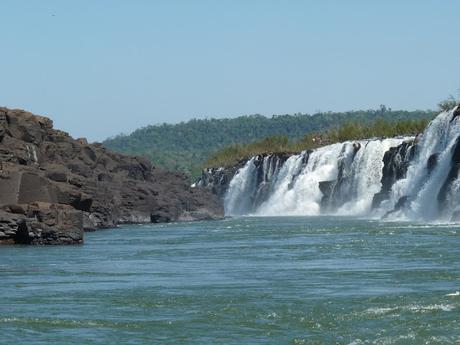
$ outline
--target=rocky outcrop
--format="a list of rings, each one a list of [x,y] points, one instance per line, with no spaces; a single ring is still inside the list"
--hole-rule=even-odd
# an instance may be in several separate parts
[[[230,182],[238,170],[246,164],[246,160],[240,162],[234,166],[225,168],[224,167],[214,168],[208,168],[203,170],[201,176],[193,185],[194,187],[203,188],[208,190],[221,199],[223,199],[228,188]]]
[[[439,211],[443,213],[447,199],[447,196],[455,180],[458,178],[460,170],[460,136],[458,136],[452,150],[451,166],[448,175],[441,188],[437,196]],[[460,218],[460,212],[458,210],[453,214],[452,219],[454,221],[458,221]]]
[[[254,183],[254,188],[248,196],[251,200],[251,204],[255,207],[263,203],[268,197],[272,187],[273,179],[285,162],[292,154],[288,153],[267,153],[256,156],[253,161],[256,175]],[[209,190],[221,200],[223,200],[228,189],[231,181],[237,172],[246,165],[248,159],[244,159],[234,166],[228,167],[210,168],[203,170],[202,175],[194,184],[196,187]],[[310,152],[306,152],[303,161],[303,165],[307,163]]]
[[[83,234],[82,213],[70,206],[61,204],[54,204],[37,202],[29,204],[25,209],[18,205],[9,205],[0,210],[0,243],[29,244],[68,244],[83,243]]]
[[[395,147],[390,148],[384,155],[383,161],[384,165],[382,171],[381,188],[380,192],[376,193],[373,198],[372,207],[373,209],[379,207],[382,202],[388,198],[392,187],[396,181],[400,180],[406,176],[407,170],[416,153],[416,139],[406,141]],[[429,164],[434,165],[435,163],[435,157]]]
[[[187,178],[179,172],[170,172],[154,167],[147,159],[111,152],[99,144],[88,144],[85,139],[73,139],[67,133],[54,129],[50,119],[19,110],[0,109],[0,243],[58,244],[83,242],[83,230],[113,227],[122,223],[167,222],[174,221],[211,219],[223,217],[223,208],[219,199],[207,190],[199,188],[190,188]]]

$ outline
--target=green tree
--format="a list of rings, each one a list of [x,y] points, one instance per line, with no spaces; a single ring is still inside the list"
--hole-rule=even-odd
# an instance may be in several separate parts
[[[438,106],[441,111],[448,111],[452,109],[458,105],[459,103],[459,101],[454,98],[451,94],[447,99],[443,100],[437,104],[439,105]]]

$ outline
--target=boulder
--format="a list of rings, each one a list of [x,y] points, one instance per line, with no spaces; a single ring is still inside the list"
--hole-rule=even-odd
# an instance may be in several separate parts
[[[428,159],[427,163],[427,167],[428,173],[430,173],[436,168],[438,161],[439,154],[437,153],[433,153]]]

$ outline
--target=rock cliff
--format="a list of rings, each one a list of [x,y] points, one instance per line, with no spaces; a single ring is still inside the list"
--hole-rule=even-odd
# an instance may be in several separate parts
[[[179,172],[170,172],[154,167],[147,159],[111,152],[99,144],[90,144],[84,139],[73,139],[67,133],[53,128],[53,122],[48,118],[34,115],[25,111],[0,108],[0,243],[51,244],[83,243],[83,230],[113,227],[122,223],[137,223],[211,219],[224,216],[220,200],[207,190],[199,188],[190,188],[187,178]]]

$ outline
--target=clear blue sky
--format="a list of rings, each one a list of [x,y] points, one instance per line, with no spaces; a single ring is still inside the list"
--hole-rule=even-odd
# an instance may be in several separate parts
[[[241,0],[221,1],[139,1],[114,1],[82,0],[66,1],[0,0],[1,25],[0,36],[0,105],[24,109],[51,117],[57,127],[67,131],[76,137],[85,136],[92,140],[99,140],[123,132],[129,132],[141,126],[162,122],[177,122],[195,117],[222,117],[258,113],[268,115],[300,112],[333,111],[374,108],[384,104],[395,109],[421,109],[434,108],[437,102],[450,94],[456,95],[460,86],[460,1],[449,0],[437,1],[412,0],[262,1]]]

